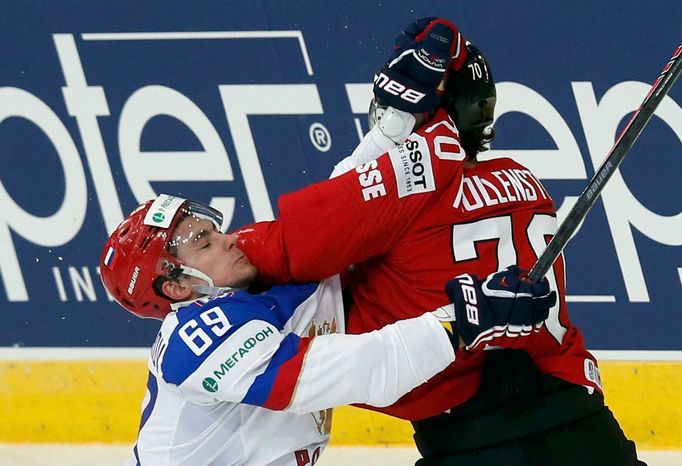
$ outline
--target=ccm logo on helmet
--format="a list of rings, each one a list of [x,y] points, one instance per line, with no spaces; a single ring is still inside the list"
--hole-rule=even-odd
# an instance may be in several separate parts
[[[474,281],[472,275],[464,274],[457,277],[461,287],[463,297],[466,303],[466,314],[468,322],[475,325],[479,325],[479,311],[477,305],[477,300],[475,288],[473,287]]]
[[[423,93],[407,87],[406,86],[391,79],[383,73],[374,76],[374,84],[378,87],[391,94],[395,95],[408,102],[416,104],[425,97],[425,93]]]
[[[140,271],[140,268],[137,266],[135,266],[132,276],[127,289],[128,294],[132,294]]]

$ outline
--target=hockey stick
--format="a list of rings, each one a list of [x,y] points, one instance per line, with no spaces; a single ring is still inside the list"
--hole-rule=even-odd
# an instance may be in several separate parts
[[[552,239],[538,259],[529,273],[528,278],[533,284],[543,278],[562,251],[601,193],[606,184],[621,163],[644,128],[649,121],[660,102],[666,95],[678,77],[682,69],[682,44],[677,48],[646,96],[638,109],[620,134],[616,142],[560,226]]]

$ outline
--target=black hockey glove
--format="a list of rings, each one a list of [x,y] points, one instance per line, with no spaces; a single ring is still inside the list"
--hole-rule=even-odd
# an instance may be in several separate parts
[[[435,110],[441,103],[441,92],[438,88],[452,62],[454,55],[457,63],[463,63],[467,53],[463,38],[456,25],[446,20],[428,16],[407,26],[395,42],[395,53],[374,77],[374,96],[382,106],[390,106],[409,113],[427,113]]]
[[[549,313],[549,309],[556,303],[556,291],[551,291],[546,278],[537,283],[530,283],[526,278],[527,272],[519,270],[518,266],[512,266],[503,271],[494,273],[480,281],[475,275],[463,274],[446,283],[446,292],[454,306],[454,313],[456,317],[455,330],[463,339],[467,350],[474,349],[485,343],[488,347],[521,348],[528,343],[528,337],[540,330]]]

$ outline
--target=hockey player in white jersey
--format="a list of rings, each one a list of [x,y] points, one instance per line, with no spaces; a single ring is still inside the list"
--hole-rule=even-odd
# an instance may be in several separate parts
[[[336,276],[318,283],[278,286],[257,294],[245,290],[258,273],[235,244],[235,236],[220,233],[222,214],[206,205],[165,194],[139,207],[112,233],[103,250],[101,261],[102,280],[110,294],[124,307],[139,316],[164,319],[149,359],[149,374],[137,441],[129,465],[281,465],[302,466],[315,464],[329,439],[332,406],[355,403],[385,407],[450,364],[461,344],[475,351],[481,334],[513,324],[529,328],[544,320],[554,297],[545,283],[533,285],[517,281],[514,274],[505,274],[505,285],[513,283],[519,299],[486,298],[477,287],[481,318],[476,324],[466,322],[465,302],[438,311],[440,319],[430,312],[363,335],[345,335],[340,279]],[[459,331],[445,330],[458,313]]]

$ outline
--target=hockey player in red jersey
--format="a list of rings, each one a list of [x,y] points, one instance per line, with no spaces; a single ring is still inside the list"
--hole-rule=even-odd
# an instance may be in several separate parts
[[[511,265],[529,270],[557,228],[555,207],[547,191],[530,171],[510,158],[480,161],[475,157],[491,142],[495,89],[490,67],[478,49],[468,42],[464,51],[457,40],[445,67],[449,75],[437,110],[428,107],[441,96],[433,81],[424,80],[419,67],[404,60],[428,61],[434,57],[423,44],[442,21],[429,18],[410,25],[397,40],[395,55],[375,78],[375,110],[388,105],[429,119],[397,147],[347,173],[279,198],[279,220],[259,223],[239,231],[239,243],[266,282],[306,281],[321,279],[353,267],[347,275],[353,300],[346,331],[359,334],[445,304],[441,284],[450,277],[468,273],[471,281]],[[467,353],[427,383],[380,411],[414,422],[416,443],[423,457],[419,466],[464,464],[475,465],[638,465],[634,443],[627,439],[604,403],[596,359],[586,350],[582,334],[572,324],[566,311],[564,262],[561,256],[546,276],[560,297],[541,330],[523,350],[495,350]],[[449,291],[466,296],[466,283]],[[425,95],[424,99],[405,99],[405,95]]]

